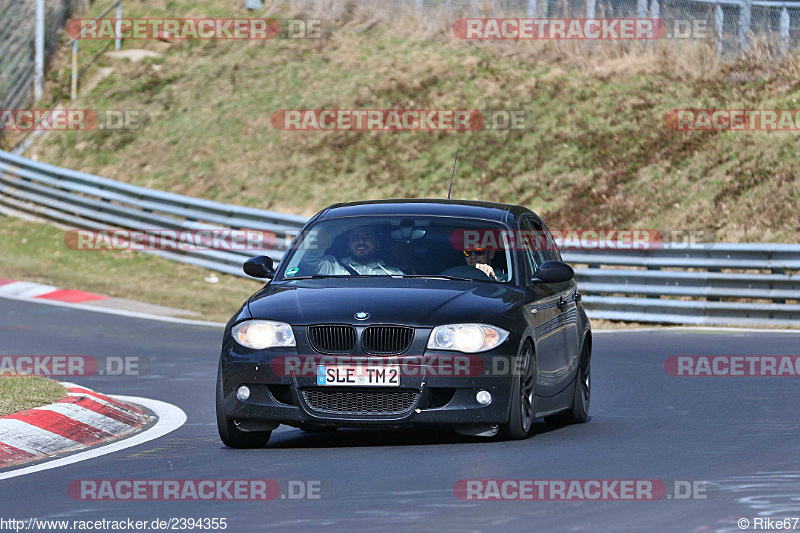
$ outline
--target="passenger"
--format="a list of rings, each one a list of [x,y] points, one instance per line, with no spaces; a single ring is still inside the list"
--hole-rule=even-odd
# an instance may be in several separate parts
[[[321,255],[308,250],[301,261],[301,270],[312,271],[319,275],[403,275],[404,271],[388,265],[378,257],[380,246],[378,234],[370,225],[349,230],[347,245],[348,255],[340,260],[331,255]]]

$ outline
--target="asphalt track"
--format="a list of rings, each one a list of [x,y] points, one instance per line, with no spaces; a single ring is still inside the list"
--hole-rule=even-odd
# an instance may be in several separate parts
[[[383,431],[343,430],[330,434],[309,434],[282,426],[263,450],[231,450],[222,446],[216,432],[214,413],[214,381],[222,331],[218,328],[137,319],[0,298],[0,355],[47,355],[136,356],[150,359],[145,376],[98,376],[68,379],[104,392],[157,399],[182,407],[189,420],[180,429],[153,441],[84,462],[0,481],[0,518],[94,520],[193,518],[227,518],[228,531],[314,530],[491,531],[740,531],[736,519],[800,517],[800,378],[681,378],[668,376],[662,364],[669,355],[800,355],[800,335],[786,332],[628,331],[595,334],[591,418],[587,424],[556,429],[537,423],[531,439],[513,442],[477,441],[437,431]],[[719,483],[719,491],[706,500],[612,501],[460,501],[452,491],[458,479],[518,479],[620,479],[703,480]],[[260,479],[320,481],[320,500],[227,501],[77,501],[66,494],[69,481],[83,479]]]

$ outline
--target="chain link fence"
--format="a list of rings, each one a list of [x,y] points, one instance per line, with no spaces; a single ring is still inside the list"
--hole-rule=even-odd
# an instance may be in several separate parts
[[[21,108],[31,103],[32,97],[35,67],[35,42],[36,0],[0,0],[0,108],[4,109]],[[45,60],[50,59],[57,49],[59,30],[63,29],[72,12],[82,4],[84,0],[46,0],[45,5],[45,28],[44,51]]]
[[[414,12],[418,15],[451,18],[450,23],[461,17],[501,18],[506,17],[549,18],[651,18],[662,20],[666,27],[666,41],[697,40],[709,41],[722,56],[731,57],[750,50],[755,43],[778,55],[800,45],[800,0],[784,1],[758,0],[379,0],[243,0],[247,7],[255,10],[265,6],[270,12],[304,9],[310,12],[339,13],[356,6],[396,14]]]

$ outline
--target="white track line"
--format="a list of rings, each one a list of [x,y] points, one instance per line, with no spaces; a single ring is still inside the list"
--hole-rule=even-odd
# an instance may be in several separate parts
[[[178,407],[168,403],[151,399],[127,396],[115,396],[111,397],[124,402],[139,404],[151,410],[158,416],[158,420],[154,426],[142,432],[123,440],[116,441],[109,444],[90,449],[70,456],[6,472],[0,472],[0,480],[21,476],[72,464],[104,455],[145,443],[165,435],[181,427],[187,420],[185,413]]]
[[[145,313],[93,306],[82,304],[74,304],[53,300],[27,298],[9,294],[0,294],[0,298],[4,298],[46,305],[50,305],[100,313],[108,314],[173,323],[223,328],[225,324],[221,323],[155,315]]]
[[[744,333],[800,333],[800,329],[767,329],[728,327],[694,326],[664,326],[662,327],[626,328],[616,329],[592,329],[592,333],[626,333],[649,332],[689,331],[711,332]]]

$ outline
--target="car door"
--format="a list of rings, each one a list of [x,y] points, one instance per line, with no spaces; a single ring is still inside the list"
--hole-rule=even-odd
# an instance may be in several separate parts
[[[561,294],[553,284],[538,283],[532,284],[535,274],[545,257],[541,229],[536,229],[532,218],[526,216],[519,222],[523,238],[517,240],[521,242],[525,266],[526,290],[532,294],[530,301],[524,306],[526,318],[534,334],[537,366],[536,396],[552,397],[563,389],[561,385],[565,369],[565,338],[560,327],[562,320],[562,310],[558,307]]]
[[[557,284],[551,284],[551,289],[558,295],[560,306],[559,328],[564,348],[562,365],[565,370],[559,374],[564,376],[559,385],[562,389],[571,383],[575,376],[579,362],[580,338],[578,327],[578,310],[576,301],[577,289],[577,283],[573,279],[566,282]],[[548,246],[544,247],[543,254],[545,260],[563,261],[553,238],[546,226],[541,220],[532,218],[531,223],[547,237]]]

